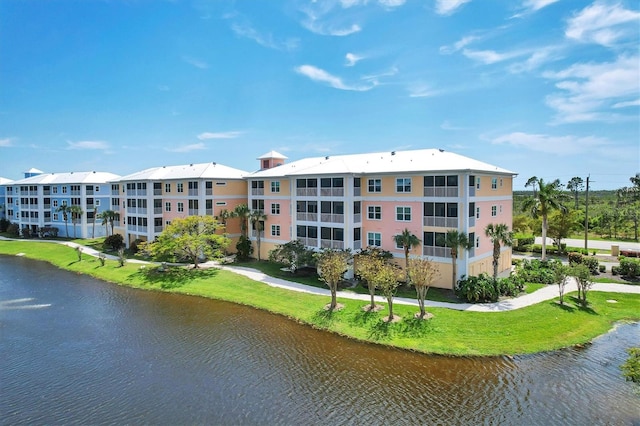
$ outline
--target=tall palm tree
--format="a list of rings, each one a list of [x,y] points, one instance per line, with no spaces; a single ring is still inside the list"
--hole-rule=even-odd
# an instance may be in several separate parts
[[[107,236],[109,235],[108,228],[109,224],[111,228],[111,235],[114,235],[114,222],[119,219],[119,213],[115,211],[111,210],[104,210],[99,216],[102,220],[101,224],[106,227],[106,231]]]
[[[493,244],[493,274],[494,280],[497,279],[501,245],[511,247],[513,243],[513,233],[509,231],[507,224],[488,224],[485,230],[485,235],[490,238]]]
[[[409,281],[409,254],[410,250],[416,247],[420,246],[421,240],[414,234],[409,230],[406,227],[401,234],[394,235],[393,239],[397,247],[402,246],[404,251],[405,259],[405,278],[408,283]]]
[[[471,248],[473,242],[469,241],[468,235],[466,233],[456,230],[448,230],[444,237],[439,243],[451,249],[452,267],[452,284],[455,289],[457,278],[457,260],[460,249],[467,250]]]
[[[97,207],[94,206],[93,211],[92,229],[92,238],[95,238],[95,224],[97,216]]]
[[[234,216],[232,212],[226,209],[222,209],[216,218],[218,220],[225,226],[226,226],[228,219],[232,218]]]
[[[106,236],[109,236],[109,229],[108,224],[109,226],[108,212],[113,212],[110,210],[106,210],[96,216],[98,217],[96,218],[101,219],[101,225],[106,227],[105,228],[105,232]]]
[[[81,207],[77,205],[74,205],[69,208],[69,213],[70,213],[74,231],[74,238],[77,238],[76,233],[76,225],[77,223],[81,218],[84,212],[83,211]]]
[[[264,228],[264,222],[267,218],[266,214],[260,210],[252,210],[249,214],[249,220],[253,227],[256,231],[256,239],[257,253],[258,261],[262,260],[261,259],[260,246],[261,248],[261,235]]]
[[[548,227],[548,217],[550,212],[554,210],[566,211],[566,207],[562,203],[566,197],[562,189],[562,185],[558,179],[551,182],[546,182],[541,178],[535,180],[534,189],[537,185],[538,190],[534,191],[534,195],[524,200],[522,205],[523,211],[528,211],[535,218],[542,217],[542,260],[546,260],[546,242]],[[530,181],[536,177],[533,177],[528,180]]]
[[[247,238],[247,224],[251,211],[246,204],[241,204],[236,206],[233,212],[233,217],[236,217],[240,219],[241,232],[244,237]]]
[[[56,210],[56,212],[58,212],[62,214],[63,219],[65,223],[65,237],[67,238],[69,237],[68,228],[68,221],[70,212],[70,208],[71,207],[66,204],[61,204]]]

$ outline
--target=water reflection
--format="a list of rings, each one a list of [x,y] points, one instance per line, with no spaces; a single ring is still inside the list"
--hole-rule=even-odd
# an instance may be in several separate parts
[[[582,350],[566,350],[524,357],[491,359],[432,357],[356,342],[305,327],[278,316],[245,307],[193,297],[132,290],[78,276],[26,259],[0,257],[0,300],[7,306],[49,305],[40,309],[0,309],[0,351],[3,355],[0,376],[0,424],[95,424],[118,423],[179,424],[517,424],[628,424],[639,421],[638,400],[620,374],[618,366],[626,357],[625,348],[638,344],[639,325],[624,326]]]

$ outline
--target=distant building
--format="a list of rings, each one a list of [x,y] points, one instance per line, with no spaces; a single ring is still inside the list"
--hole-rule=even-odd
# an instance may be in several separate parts
[[[451,288],[451,249],[443,246],[439,240],[452,228],[467,234],[473,243],[471,250],[458,256],[458,277],[492,271],[492,244],[483,232],[488,223],[503,223],[512,228],[512,180],[514,172],[456,154],[436,149],[411,150],[308,158],[284,164],[284,156],[273,151],[260,157],[260,170],[247,176],[249,208],[262,211],[267,215],[261,239],[262,259],[277,245],[296,239],[315,249],[329,248],[359,250],[368,246],[380,247],[393,253],[399,263],[404,256],[403,249],[395,245],[393,237],[407,229],[421,239],[421,248],[411,251],[412,255],[428,257],[438,264],[441,276],[435,286]],[[503,247],[498,270],[503,271],[511,268],[511,249]],[[253,229],[251,236],[255,240],[257,231]]]
[[[111,209],[119,213],[120,219],[114,231],[123,236],[128,247],[134,240],[153,241],[172,220],[192,215],[219,216],[223,210],[232,211],[239,205],[247,203],[247,184],[243,177],[249,173],[209,161],[205,163],[151,168],[112,180],[111,184]],[[226,231],[233,240],[240,235],[239,220],[230,220],[226,227]]]
[[[12,180],[0,177],[0,219],[7,219],[7,210],[6,197],[5,199],[6,193],[6,186],[13,182]]]
[[[58,236],[65,237],[91,238],[105,235],[105,228],[98,223],[94,225],[97,215],[110,207],[109,181],[120,177],[112,173],[98,172],[44,173],[33,169],[25,173],[26,178],[5,184],[5,200],[7,219],[16,224],[22,229],[27,228],[34,232],[43,227],[54,227],[58,229]],[[79,206],[82,212],[78,218],[72,221],[70,215],[65,215],[61,209],[63,205],[70,206]]]

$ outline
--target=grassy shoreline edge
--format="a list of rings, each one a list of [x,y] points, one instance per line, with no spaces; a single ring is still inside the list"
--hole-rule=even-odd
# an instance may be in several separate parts
[[[514,311],[489,313],[456,311],[443,308],[430,308],[433,318],[427,322],[412,319],[417,307],[394,304],[394,312],[405,320],[390,325],[382,321],[386,313],[367,313],[362,311],[363,301],[347,299],[338,299],[346,307],[341,311],[332,313],[324,310],[328,297],[295,292],[271,287],[229,271],[214,269],[197,271],[177,270],[170,273],[156,273],[155,268],[131,263],[119,268],[116,261],[107,260],[104,267],[96,258],[85,255],[80,263],[75,249],[53,243],[38,243],[15,241],[0,241],[0,254],[14,256],[20,253],[27,258],[44,261],[62,269],[91,276],[112,283],[140,289],[170,292],[216,299],[248,306],[284,316],[299,323],[360,341],[429,354],[452,356],[508,356],[549,351],[586,343],[611,330],[618,321],[640,321],[640,295],[596,292],[589,293],[590,309],[581,309],[572,305],[563,309],[552,300]],[[615,299],[618,303],[608,303],[608,299]]]

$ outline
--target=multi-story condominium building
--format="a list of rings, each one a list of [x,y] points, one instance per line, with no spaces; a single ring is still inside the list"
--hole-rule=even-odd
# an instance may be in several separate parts
[[[418,150],[331,156],[304,159],[284,164],[285,157],[273,151],[259,158],[262,169],[248,176],[248,201],[250,209],[263,211],[267,215],[261,236],[262,259],[277,245],[296,239],[313,249],[330,248],[358,250],[370,246],[380,247],[393,253],[399,264],[404,255],[402,247],[396,246],[393,237],[407,229],[421,239],[421,248],[412,250],[411,254],[430,258],[438,265],[440,276],[435,286],[453,288],[451,250],[443,245],[442,239],[448,230],[455,229],[467,234],[474,246],[458,255],[457,265],[458,277],[492,271],[492,243],[485,235],[485,227],[491,223],[512,225],[512,180],[514,172],[456,154],[437,149]],[[499,262],[499,271],[511,268],[511,249],[504,247]],[[255,240],[257,231],[253,228],[251,236]]]
[[[33,169],[25,173],[25,178],[4,185],[5,191],[4,201],[7,219],[16,224],[22,229],[27,228],[33,232],[44,227],[53,227],[58,229],[58,235],[62,237],[69,237],[88,238],[104,236],[106,231],[95,218],[103,211],[109,209],[110,203],[109,181],[120,177],[114,174],[105,172],[42,173],[38,170]],[[76,206],[83,211],[72,219],[70,214],[65,214],[63,206],[71,207]]]
[[[123,235],[127,247],[136,240],[153,241],[173,219],[194,215],[220,216],[222,210],[233,211],[238,205],[247,203],[247,184],[243,177],[249,173],[209,161],[209,163],[156,167],[122,177],[111,182],[111,209],[119,213],[119,219],[116,223],[115,232]],[[226,225],[226,231],[232,239],[240,234],[239,221],[230,220]]]
[[[5,196],[6,194],[6,185],[8,185],[13,181],[2,177],[0,177],[0,219],[6,218],[6,207],[7,209]]]

